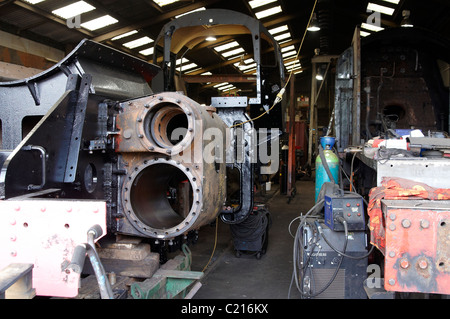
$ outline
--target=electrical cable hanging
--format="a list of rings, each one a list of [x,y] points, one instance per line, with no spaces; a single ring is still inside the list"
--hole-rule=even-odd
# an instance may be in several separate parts
[[[289,84],[296,65],[296,62],[303,46],[304,41],[308,32],[308,26],[309,26],[314,15],[315,10],[317,3],[318,0],[315,0],[309,20],[300,44],[300,46],[295,57],[293,66],[289,74],[288,80],[286,82],[284,86],[277,95],[274,102],[270,108],[258,116],[256,117],[240,123],[230,126],[230,128],[232,128],[246,124],[246,123],[254,121],[269,113],[276,105],[282,101],[284,93],[285,93],[288,83]]]

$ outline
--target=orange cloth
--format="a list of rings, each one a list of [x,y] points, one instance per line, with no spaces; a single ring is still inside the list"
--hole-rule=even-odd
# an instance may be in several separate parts
[[[369,218],[369,228],[371,236],[371,244],[375,246],[384,254],[385,252],[385,217],[382,211],[381,204],[381,199],[394,200],[419,199],[438,200],[450,200],[450,189],[435,188],[431,187],[426,184],[402,178],[394,178],[382,178],[381,186],[372,188],[369,194],[368,212]]]

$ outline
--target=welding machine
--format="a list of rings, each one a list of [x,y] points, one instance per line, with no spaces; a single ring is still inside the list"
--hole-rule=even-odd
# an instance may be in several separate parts
[[[337,220],[342,217],[347,223],[348,227],[348,231],[365,231],[364,205],[362,197],[355,193],[329,193],[324,196],[325,201],[324,206],[325,225],[334,231],[344,231],[344,227],[342,223]]]
[[[364,289],[364,281],[367,277],[367,268],[368,264],[367,251],[367,240],[365,232],[357,231],[349,233],[346,239],[345,232],[334,231],[327,227],[322,221],[318,222],[321,228],[320,233],[312,220],[302,228],[301,263],[301,280],[300,284],[303,292],[302,298],[327,299],[366,299],[367,295]],[[354,258],[344,257],[333,249],[328,243],[339,250],[344,251],[347,256],[353,256]]]

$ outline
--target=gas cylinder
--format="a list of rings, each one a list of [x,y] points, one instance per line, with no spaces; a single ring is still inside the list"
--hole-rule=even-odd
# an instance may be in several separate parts
[[[339,170],[339,158],[332,150],[335,143],[335,138],[333,137],[326,136],[320,138],[321,149],[319,146],[319,154],[316,158],[315,163],[315,199],[316,203],[320,191],[324,182],[332,182],[338,184]],[[332,177],[330,178],[329,174],[326,169],[322,160],[322,156],[327,164]],[[333,182],[332,178],[335,180]]]

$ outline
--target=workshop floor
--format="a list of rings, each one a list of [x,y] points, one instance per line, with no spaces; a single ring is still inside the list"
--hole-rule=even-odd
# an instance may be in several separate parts
[[[296,181],[296,193],[289,203],[286,195],[280,194],[278,185],[272,185],[272,190],[265,196],[272,218],[272,223],[269,233],[269,241],[267,251],[259,260],[253,255],[243,255],[236,257],[231,235],[230,226],[220,221],[217,226],[217,241],[214,254],[205,272],[205,277],[201,280],[202,286],[195,295],[194,299],[276,299],[299,298],[299,294],[295,286],[289,291],[292,275],[292,260],[293,238],[290,234],[288,228],[291,221],[301,213],[306,213],[314,204],[314,181]],[[215,225],[202,227],[199,232],[199,239],[196,245],[190,247],[192,254],[192,271],[202,271],[209,261],[214,248],[216,229]],[[293,223],[291,231],[294,235],[298,224]]]

